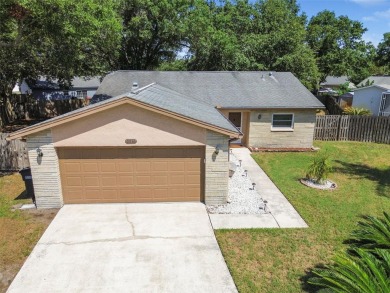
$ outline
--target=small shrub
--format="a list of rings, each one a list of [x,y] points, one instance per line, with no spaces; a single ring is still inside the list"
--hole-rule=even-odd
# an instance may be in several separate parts
[[[312,162],[309,166],[306,173],[306,178],[309,179],[313,180],[321,184],[326,180],[328,175],[332,172],[332,168],[329,157],[327,154],[317,154],[319,155],[315,156]]]
[[[362,108],[348,107],[346,107],[343,112],[343,114],[350,115],[357,115],[364,116],[371,115],[371,114],[370,110]]]

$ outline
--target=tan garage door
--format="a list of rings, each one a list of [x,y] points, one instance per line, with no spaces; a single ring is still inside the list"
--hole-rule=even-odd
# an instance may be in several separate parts
[[[130,149],[126,148],[64,148],[58,149],[61,179],[64,203],[98,203],[121,202],[159,202],[182,201],[203,201],[202,181],[204,148],[134,148]]]

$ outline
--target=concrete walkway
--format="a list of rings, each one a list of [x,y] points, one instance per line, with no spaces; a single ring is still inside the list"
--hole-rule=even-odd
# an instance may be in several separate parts
[[[25,292],[59,293],[66,292],[188,292],[237,292],[236,288],[215,238],[205,206],[201,203],[169,203],[165,204],[101,204],[65,205],[59,212],[35,247],[9,288],[8,293]]]
[[[295,209],[255,161],[251,156],[251,152],[246,148],[233,148],[232,151],[235,156],[240,160],[242,160],[242,166],[248,171],[248,175],[255,184],[256,182],[256,188],[263,200],[268,201],[267,206],[268,214],[258,215],[242,215],[220,214],[209,214],[214,229],[228,229],[251,228],[307,228],[308,226]]]

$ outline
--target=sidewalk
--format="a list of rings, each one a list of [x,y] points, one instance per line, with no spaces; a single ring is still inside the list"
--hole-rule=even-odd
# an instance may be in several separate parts
[[[210,214],[210,219],[214,229],[228,229],[251,228],[307,228],[308,226],[295,209],[284,196],[281,192],[269,178],[251,156],[250,151],[246,148],[233,148],[232,151],[235,156],[240,160],[243,167],[248,171],[248,175],[255,184],[256,182],[256,188],[263,200],[267,201],[267,210],[271,213],[260,215],[244,215],[222,214]]]

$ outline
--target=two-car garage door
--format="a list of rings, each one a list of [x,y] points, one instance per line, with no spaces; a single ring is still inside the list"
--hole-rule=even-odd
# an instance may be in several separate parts
[[[61,180],[64,202],[65,203],[151,202],[194,201],[203,201],[203,169],[204,147],[187,147],[185,148],[61,148],[57,150],[59,155]]]

